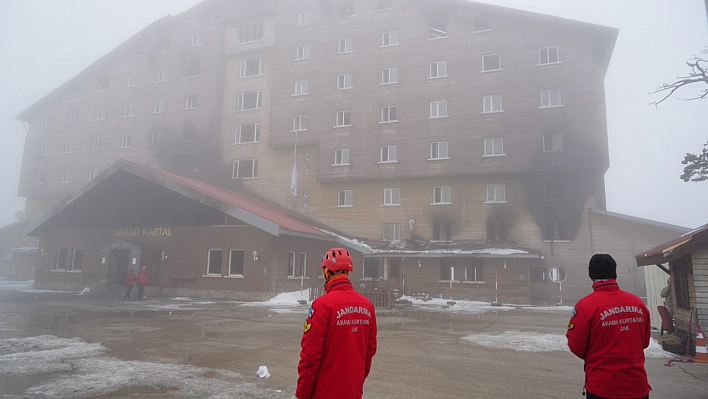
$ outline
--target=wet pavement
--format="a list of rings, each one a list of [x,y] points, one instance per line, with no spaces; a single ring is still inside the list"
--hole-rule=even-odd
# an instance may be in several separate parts
[[[144,301],[124,301],[120,296],[26,291],[0,290],[0,399],[41,398],[292,398],[295,390],[300,337],[308,306],[278,307],[249,306],[233,301],[163,298],[150,298]],[[562,336],[569,317],[568,310],[507,309],[476,314],[441,312],[411,308],[377,312],[379,327],[379,348],[364,390],[367,398],[582,398],[583,363],[563,348]],[[654,398],[696,398],[708,391],[708,364],[680,364],[665,368],[666,358],[648,358],[646,363]],[[259,379],[254,373],[263,365],[268,367],[271,379]],[[483,344],[482,338],[497,337],[509,341]],[[336,375],[346,378],[346,369]]]

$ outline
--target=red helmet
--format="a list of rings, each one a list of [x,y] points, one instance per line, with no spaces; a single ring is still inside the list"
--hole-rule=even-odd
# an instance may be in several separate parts
[[[353,271],[353,265],[352,258],[348,250],[341,248],[332,248],[325,253],[321,262],[321,268],[327,267],[331,271],[336,272],[345,270],[350,272]]]

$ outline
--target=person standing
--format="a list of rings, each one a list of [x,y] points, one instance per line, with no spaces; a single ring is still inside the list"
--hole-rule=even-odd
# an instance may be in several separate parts
[[[577,356],[585,361],[585,382],[584,387],[587,392],[587,399],[644,399],[649,397],[650,387],[644,365],[645,361],[644,350],[649,345],[651,328],[648,308],[638,296],[621,290],[616,281],[616,262],[609,254],[597,254],[592,256],[589,263],[589,276],[593,283],[593,292],[579,301],[572,311],[567,333],[568,347]]]
[[[672,293],[672,280],[670,276],[667,280],[667,286],[663,288],[659,295],[664,299],[664,304],[672,317],[674,313],[674,301]]]
[[[148,281],[148,277],[147,266],[142,266],[140,272],[137,277],[138,291],[137,295],[139,300],[143,300],[144,288],[146,284],[147,286]]]
[[[125,281],[126,285],[126,293],[124,297],[124,299],[131,299],[131,292],[133,288],[133,286],[136,280],[136,277],[133,269],[132,268],[129,272],[127,277]]]
[[[377,328],[374,307],[368,299],[354,290],[348,275],[353,269],[351,254],[346,249],[334,248],[326,252],[321,263],[325,285],[325,294],[313,301],[304,325],[304,332],[302,336],[296,395],[297,399],[362,399],[364,382],[370,371],[372,360],[377,348]]]

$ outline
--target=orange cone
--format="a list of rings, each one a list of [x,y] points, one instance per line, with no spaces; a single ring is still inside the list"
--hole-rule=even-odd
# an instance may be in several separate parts
[[[702,331],[700,327],[696,325],[696,352],[694,361],[702,363],[708,363],[708,347],[706,346],[706,342]]]

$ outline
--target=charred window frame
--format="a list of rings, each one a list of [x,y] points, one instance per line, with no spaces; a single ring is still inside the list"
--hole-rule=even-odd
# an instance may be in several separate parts
[[[532,268],[531,271],[531,280],[534,281],[546,281],[546,269],[544,268]]]
[[[508,232],[507,223],[504,221],[500,221],[487,221],[487,240],[497,242],[506,242],[508,238]]]
[[[396,278],[394,279],[400,278],[400,267],[401,259],[397,258],[388,258],[388,278]]]
[[[552,220],[547,220],[545,224],[544,233],[544,241],[569,241],[569,233],[567,220],[563,219],[556,219]]]
[[[448,222],[443,222],[441,223],[433,223],[433,241],[451,241],[452,231],[452,223]]]
[[[222,249],[208,249],[207,270],[207,275],[213,276],[216,275],[221,276],[222,266]]]
[[[690,295],[689,290],[688,277],[690,270],[684,261],[675,261],[671,263],[674,273],[674,277],[672,280],[674,284],[676,303],[677,306],[683,309],[690,309]]]

